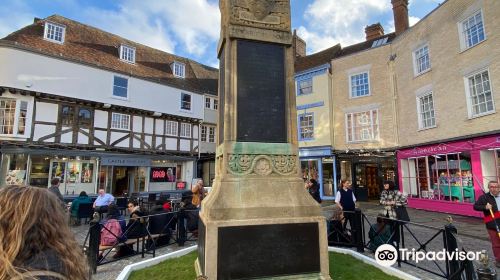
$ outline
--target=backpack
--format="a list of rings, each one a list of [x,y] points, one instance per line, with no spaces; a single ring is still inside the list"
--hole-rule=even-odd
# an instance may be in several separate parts
[[[112,246],[118,243],[118,239],[122,234],[122,229],[118,220],[114,219],[109,219],[101,230],[101,240],[100,245],[108,246]]]

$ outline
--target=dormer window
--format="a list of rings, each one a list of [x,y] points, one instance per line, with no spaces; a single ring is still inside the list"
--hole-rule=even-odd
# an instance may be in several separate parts
[[[126,62],[128,62],[134,64],[135,62],[135,53],[136,49],[132,47],[124,45],[121,45],[120,48],[120,59]]]
[[[183,63],[175,62],[172,65],[173,71],[173,75],[176,77],[185,78],[185,65]]]
[[[50,22],[46,22],[45,24],[44,35],[44,39],[57,43],[62,44],[64,43],[65,35],[65,26],[57,24]]]

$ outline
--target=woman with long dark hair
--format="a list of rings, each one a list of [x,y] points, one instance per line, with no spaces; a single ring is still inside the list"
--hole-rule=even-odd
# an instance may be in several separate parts
[[[59,279],[89,279],[89,270],[84,255],[68,225],[68,216],[60,206],[60,202],[57,197],[46,189],[23,186],[7,186],[0,189],[0,279]]]

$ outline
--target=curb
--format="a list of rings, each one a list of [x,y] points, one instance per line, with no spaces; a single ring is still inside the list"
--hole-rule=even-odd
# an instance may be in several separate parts
[[[375,260],[357,252],[347,249],[335,247],[328,247],[328,251],[343,254],[351,255],[351,256],[379,269],[385,273],[402,279],[409,280],[421,280],[418,278],[393,267],[386,267],[378,264]]]
[[[146,260],[136,263],[128,265],[123,269],[116,279],[117,280],[127,280],[130,275],[133,271],[141,269],[155,265],[159,263],[168,259],[175,258],[185,255],[197,249],[197,245],[195,245],[190,247],[170,253],[150,259]]]

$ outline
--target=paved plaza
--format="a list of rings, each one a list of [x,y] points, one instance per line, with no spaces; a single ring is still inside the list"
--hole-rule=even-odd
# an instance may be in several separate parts
[[[486,250],[490,257],[493,256],[489,240],[485,229],[481,219],[454,215],[450,215],[453,219],[453,223],[456,227],[458,231],[458,238],[459,248],[463,247],[469,251],[477,251]],[[437,228],[443,228],[446,223],[447,214],[426,211],[413,209],[408,209],[411,219],[413,223],[421,224],[423,226],[413,225],[409,225],[409,227],[419,241],[424,242],[430,238],[437,232]],[[124,267],[131,264],[153,257],[147,254],[143,260],[139,254],[135,256],[130,257],[98,267],[93,279],[115,279]],[[371,222],[381,209],[377,202],[361,202],[359,206]],[[425,279],[436,279],[437,277],[420,269],[407,265],[403,264],[401,270],[420,278]],[[176,244],[158,249],[157,256],[185,248],[194,245],[196,242],[186,242],[185,247],[180,247]],[[79,244],[83,244],[88,230],[88,225],[77,226],[72,228],[76,235]],[[429,243],[427,250],[439,250],[442,245],[442,237],[438,236],[434,241]],[[332,204],[324,200],[322,207],[325,218],[331,215]],[[405,237],[407,248],[418,248],[415,240],[407,234]],[[429,267],[433,270],[437,269],[433,263],[422,263],[423,266]],[[365,255],[373,258],[373,253],[365,249]]]

